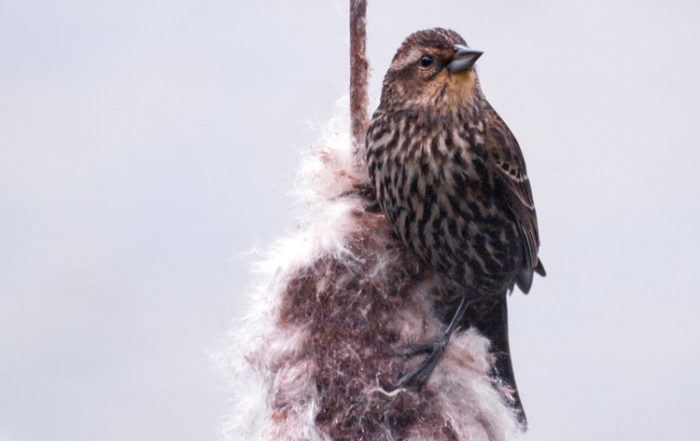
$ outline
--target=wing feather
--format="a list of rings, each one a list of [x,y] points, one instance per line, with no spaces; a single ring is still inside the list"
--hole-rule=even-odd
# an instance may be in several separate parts
[[[517,141],[506,125],[493,109],[488,109],[487,147],[493,172],[493,179],[500,184],[505,202],[519,229],[524,245],[524,270],[529,270],[530,282],[532,270],[542,267],[538,258],[539,238],[536,214],[532,192],[523,156]],[[529,289],[527,278],[522,283]]]

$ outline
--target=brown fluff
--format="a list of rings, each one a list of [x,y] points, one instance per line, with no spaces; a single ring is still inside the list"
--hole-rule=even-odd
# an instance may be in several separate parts
[[[227,355],[228,367],[234,369],[235,408],[229,415],[229,438],[242,440],[427,441],[504,441],[518,436],[516,418],[501,396],[509,391],[487,375],[492,362],[488,341],[472,329],[454,338],[438,368],[422,390],[403,389],[389,394],[383,388],[416,361],[395,356],[395,351],[408,344],[424,341],[441,328],[431,298],[434,287],[432,271],[397,240],[383,214],[365,211],[370,199],[356,192],[357,185],[367,182],[366,172],[355,168],[348,135],[342,132],[304,162],[304,176],[296,190],[303,195],[305,217],[298,232],[273,250],[264,268],[263,278],[252,295],[253,309],[238,329]]]

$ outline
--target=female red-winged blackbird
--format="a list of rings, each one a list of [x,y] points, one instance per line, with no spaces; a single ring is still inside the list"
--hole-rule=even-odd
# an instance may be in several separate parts
[[[414,33],[406,39],[398,50],[384,79],[381,102],[372,119],[367,134],[367,166],[379,205],[403,242],[434,270],[438,280],[439,294],[436,303],[447,325],[446,331],[432,342],[407,349],[404,354],[429,353],[417,368],[403,376],[394,387],[412,384],[421,387],[437,364],[452,333],[459,327],[474,326],[492,341],[492,351],[496,357],[495,372],[514,392],[514,404],[525,421],[514,380],[508,347],[506,293],[516,285],[526,294],[530,289],[534,270],[544,276],[545,271],[537,256],[539,244],[537,221],[531,190],[522,154],[514,136],[486,100],[473,67],[482,52],[468,48],[464,40],[453,30],[433,29]]]

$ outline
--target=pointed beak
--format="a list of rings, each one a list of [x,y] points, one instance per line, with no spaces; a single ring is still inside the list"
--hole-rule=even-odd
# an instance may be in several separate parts
[[[447,67],[450,73],[455,74],[465,71],[472,68],[477,60],[483,53],[482,51],[475,50],[462,45],[455,45],[454,47],[456,51],[447,65]]]

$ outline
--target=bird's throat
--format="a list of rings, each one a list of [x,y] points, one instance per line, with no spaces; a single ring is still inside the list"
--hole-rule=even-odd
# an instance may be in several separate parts
[[[473,68],[456,74],[450,74],[446,72],[447,78],[447,82],[446,89],[444,93],[442,105],[446,107],[448,110],[452,111],[459,107],[463,107],[464,105],[473,103],[477,94],[477,86],[476,74]]]

